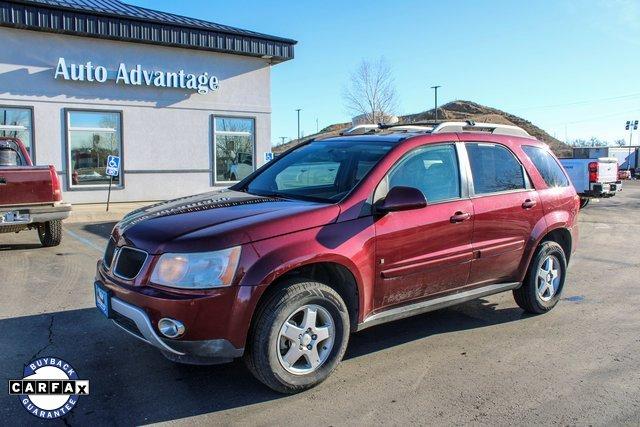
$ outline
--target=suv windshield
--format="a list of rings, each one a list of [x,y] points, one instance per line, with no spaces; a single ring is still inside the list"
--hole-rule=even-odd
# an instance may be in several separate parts
[[[327,140],[314,142],[303,146],[289,153],[278,160],[248,183],[244,188],[249,193],[266,196],[279,196],[325,202],[335,202],[340,200],[354,188],[371,169],[392,147],[393,143],[388,141],[338,140]]]

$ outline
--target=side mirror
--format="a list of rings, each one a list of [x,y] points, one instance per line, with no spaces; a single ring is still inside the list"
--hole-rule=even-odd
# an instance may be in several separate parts
[[[416,188],[401,186],[397,186],[390,189],[387,195],[376,207],[376,211],[383,214],[396,211],[402,211],[422,208],[427,206],[427,200],[421,191]]]

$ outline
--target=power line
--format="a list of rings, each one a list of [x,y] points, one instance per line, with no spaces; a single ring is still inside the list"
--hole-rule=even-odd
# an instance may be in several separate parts
[[[517,108],[510,108],[508,109],[523,111],[528,110],[539,109],[552,108],[585,104],[596,102],[600,102],[607,101],[629,99],[640,97],[640,93],[636,93],[632,94],[624,95],[620,96],[603,98],[586,100],[577,101],[565,103],[553,104],[540,106],[536,106]]]
[[[594,121],[605,118],[615,117],[637,112],[640,112],[640,109],[636,109],[634,110],[629,110],[621,112],[614,113],[583,119],[574,121],[570,121],[556,122],[550,126],[558,125],[562,125],[580,123]]]

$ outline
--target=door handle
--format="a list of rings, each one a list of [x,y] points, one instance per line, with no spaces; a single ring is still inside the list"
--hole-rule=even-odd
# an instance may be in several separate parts
[[[457,223],[465,221],[470,219],[471,218],[471,214],[467,212],[463,212],[459,211],[452,216],[451,215],[450,221],[453,223]]]
[[[522,207],[524,209],[530,209],[536,206],[537,204],[537,202],[535,200],[527,199],[523,202]]]

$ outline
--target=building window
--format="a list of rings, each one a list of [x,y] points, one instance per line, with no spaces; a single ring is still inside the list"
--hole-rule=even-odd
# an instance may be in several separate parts
[[[228,183],[240,181],[250,174],[255,170],[255,121],[251,118],[219,117],[215,117],[213,122],[214,150],[214,178],[215,183]]]
[[[33,127],[32,108],[20,108],[0,106],[0,137],[10,137],[20,139],[29,152],[30,156],[34,162],[33,135],[32,129]]]
[[[107,157],[110,155],[121,156],[122,151],[121,130],[121,116],[120,112],[98,111],[87,111],[67,110],[68,176],[71,188],[78,188],[105,187],[109,185],[110,176],[106,175]],[[122,186],[122,165],[120,175],[113,178],[113,185]]]

